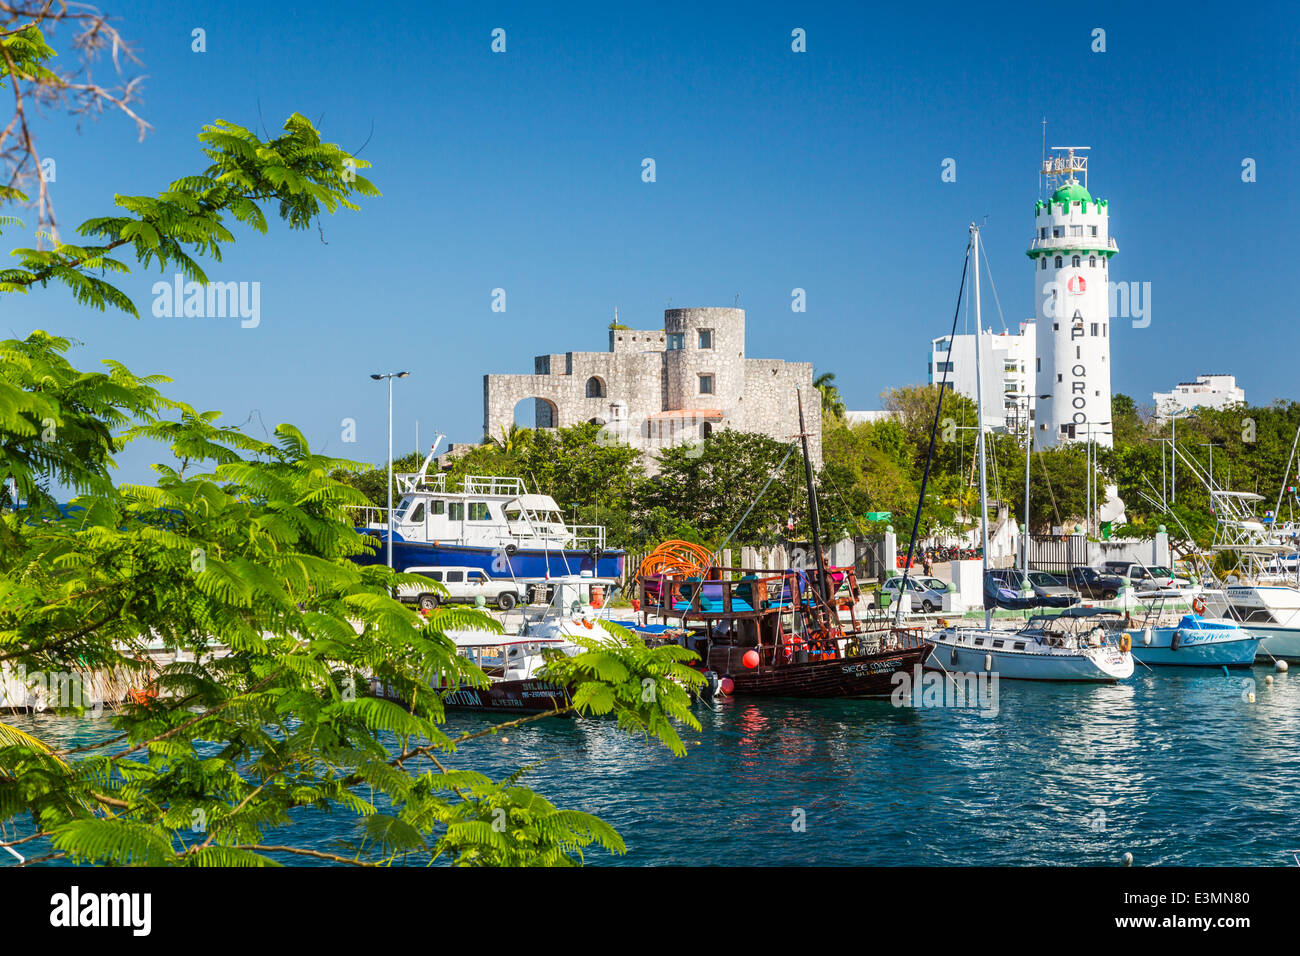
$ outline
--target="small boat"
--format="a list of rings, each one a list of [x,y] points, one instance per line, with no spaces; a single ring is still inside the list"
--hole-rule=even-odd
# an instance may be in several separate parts
[[[1139,663],[1155,666],[1247,667],[1252,665],[1258,652],[1260,641],[1253,631],[1245,629],[1233,621],[1209,620],[1194,614],[1185,615],[1173,626],[1147,626],[1131,631],[1132,655]]]
[[[447,631],[447,635],[455,644],[459,653],[476,663],[491,681],[485,688],[465,685],[436,687],[448,709],[493,710],[535,712],[557,710],[569,705],[571,699],[567,689],[545,680],[541,675],[548,656],[556,652],[572,656],[587,649],[577,639],[600,640],[609,635],[600,622],[623,626],[650,644],[676,643],[674,634],[640,630],[631,612],[614,610],[611,605],[620,588],[617,579],[599,578],[589,575],[569,575],[547,581],[527,582],[532,593],[544,594],[549,601],[543,613],[531,617],[525,609],[519,635],[509,636],[494,631],[472,629]],[[695,697],[710,706],[720,680],[701,666],[706,681]]]

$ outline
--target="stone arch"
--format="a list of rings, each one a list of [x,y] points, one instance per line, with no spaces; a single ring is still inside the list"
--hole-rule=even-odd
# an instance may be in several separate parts
[[[513,422],[521,427],[542,428],[558,428],[560,424],[558,405],[553,399],[537,396],[527,396],[517,400],[513,407]]]
[[[608,396],[606,381],[600,376],[594,375],[588,378],[585,388],[585,397],[590,398],[603,398]]]

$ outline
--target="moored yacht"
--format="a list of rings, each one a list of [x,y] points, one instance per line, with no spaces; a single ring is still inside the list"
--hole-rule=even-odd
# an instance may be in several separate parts
[[[401,497],[390,518],[386,507],[361,508],[357,528],[380,542],[375,554],[357,559],[363,563],[383,563],[386,559],[386,544],[391,527],[394,568],[451,566],[477,568],[493,577],[547,579],[586,572],[615,578],[623,574],[625,551],[606,548],[604,526],[566,524],[559,504],[549,495],[529,492],[523,480],[517,477],[467,476],[454,488],[443,473],[428,474],[437,448],[437,441],[417,474],[404,473],[393,476]]]

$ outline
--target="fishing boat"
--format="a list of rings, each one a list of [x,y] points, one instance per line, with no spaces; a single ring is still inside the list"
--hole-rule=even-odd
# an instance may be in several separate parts
[[[852,611],[859,597],[853,569],[830,569],[820,546],[814,546],[815,566],[805,570],[764,571],[708,566],[700,572],[683,571],[638,576],[639,604],[645,625],[664,625],[684,632],[683,644],[700,654],[708,669],[720,675],[724,694],[806,698],[888,697],[898,685],[896,673],[910,674],[925,662],[932,649],[917,628],[866,629]],[[801,396],[796,393],[813,543],[822,540]],[[840,618],[845,610],[850,617],[847,623]]]
[[[1023,628],[993,627],[992,612],[995,607],[1023,610],[1069,603],[1070,599],[1042,596],[1024,597],[1001,588],[988,566],[988,506],[983,402],[977,398],[977,448],[981,510],[984,622],[982,627],[947,626],[927,636],[935,647],[929,661],[929,668],[951,671],[976,670],[998,674],[1000,678],[1049,681],[1117,681],[1131,676],[1135,665],[1127,643],[1099,627],[1080,628],[1077,622],[1091,618],[1098,609],[1068,608],[1059,615],[1031,617]],[[976,329],[981,328],[979,265],[980,245],[979,227],[971,224],[968,254],[974,269],[973,299]],[[980,349],[975,349],[976,395],[983,397]]]
[[[561,508],[551,496],[529,491],[520,477],[465,476],[457,487],[450,487],[445,473],[429,474],[439,444],[436,440],[418,473],[396,473],[394,480],[401,498],[394,508],[372,507],[357,509],[357,529],[377,541],[375,553],[357,559],[362,563],[385,563],[391,534],[393,568],[448,566],[476,568],[491,576],[519,579],[547,579],[586,572],[605,577],[622,577],[626,552],[607,548],[604,526],[566,524]]]

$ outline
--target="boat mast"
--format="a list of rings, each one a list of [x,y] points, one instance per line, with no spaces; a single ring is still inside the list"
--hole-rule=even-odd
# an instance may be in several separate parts
[[[809,503],[812,540],[812,545],[815,555],[818,574],[817,592],[821,597],[826,609],[830,607],[831,597],[828,587],[828,581],[820,544],[821,534],[817,502],[813,482],[813,476],[800,389],[796,389],[799,417],[800,435],[804,460],[806,483]]]
[[[979,477],[981,510],[980,519],[982,549],[982,569],[981,594],[988,571],[988,540],[987,527],[988,505],[987,496],[985,435],[982,402],[983,397],[981,356],[982,346],[982,326],[980,302],[979,261],[979,229],[973,222],[970,226],[972,259],[975,265],[974,284],[975,328],[976,335],[975,346],[976,390]],[[991,626],[991,612],[985,603],[985,629]]]

